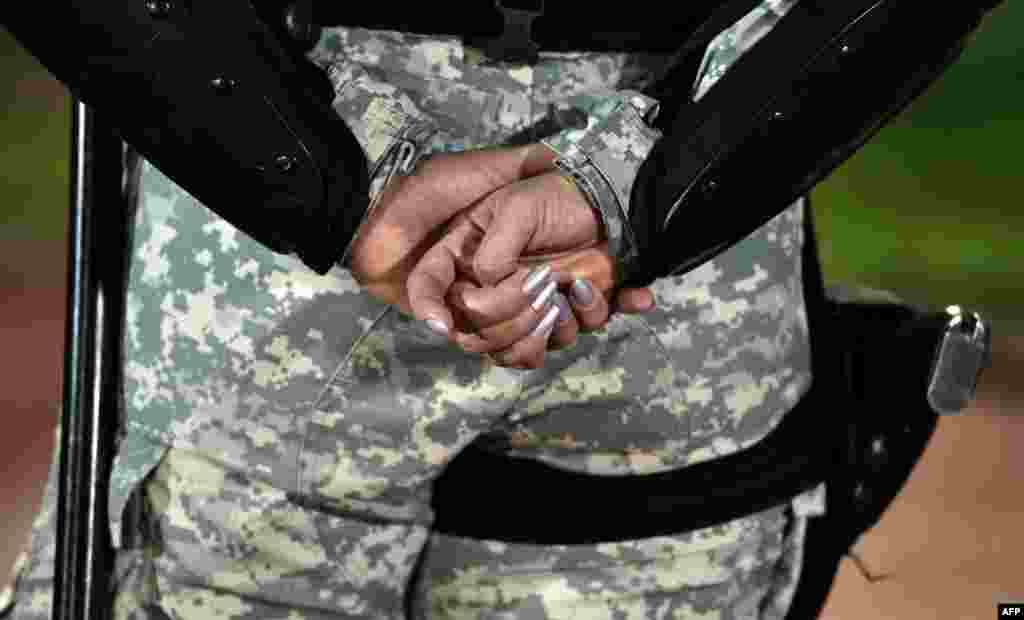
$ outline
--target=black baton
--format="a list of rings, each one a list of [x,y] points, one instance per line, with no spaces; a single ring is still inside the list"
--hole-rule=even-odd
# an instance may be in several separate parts
[[[68,286],[64,380],[53,611],[54,620],[97,620],[110,618],[113,556],[109,534],[107,503],[110,466],[115,447],[119,399],[119,367],[124,299],[124,270],[128,257],[128,235],[124,177],[124,147],[122,141],[96,117],[95,112],[77,99],[73,101],[72,198],[69,231]]]

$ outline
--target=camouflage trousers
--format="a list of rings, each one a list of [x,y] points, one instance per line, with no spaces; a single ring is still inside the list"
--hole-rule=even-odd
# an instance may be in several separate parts
[[[799,574],[806,520],[820,513],[820,492],[799,497],[790,506],[769,510],[719,526],[674,536],[602,545],[543,547],[432,536],[425,552],[427,570],[409,590],[414,618],[563,619],[618,618],[685,619],[782,618],[788,608]],[[350,606],[335,598],[330,606],[318,602],[333,597],[322,590],[270,595],[242,587],[243,577],[212,588],[201,575],[188,574],[164,559],[158,532],[149,532],[151,547],[118,551],[112,587],[115,620],[241,618],[315,619],[399,617],[399,612],[379,612],[397,603],[386,600],[370,611],[353,599]],[[278,530],[277,541],[266,539],[263,552],[251,569],[281,574],[315,567],[319,573],[325,560],[333,562],[340,578],[352,578],[343,568],[361,571],[369,581],[372,564],[363,553],[346,559],[341,549],[350,549],[345,528],[329,516],[294,509],[278,510],[251,519],[239,532],[256,527]],[[17,559],[10,582],[0,595],[0,618],[47,620],[51,618],[55,545],[58,455],[56,451],[42,505],[26,548]],[[149,494],[161,494],[167,482],[180,484],[182,476],[196,476],[193,482],[208,488],[225,474],[190,462],[195,456],[181,455],[185,462],[177,463],[178,455],[171,456],[147,486]],[[245,483],[220,488],[212,496],[232,503],[258,497],[270,489]],[[151,514],[158,520],[171,518],[172,513],[205,496],[195,486],[178,497],[164,514]],[[320,554],[303,544],[297,524],[316,524]]]
[[[801,274],[803,203],[797,203],[728,251],[692,272],[655,281],[656,309],[641,316],[615,316],[604,329],[580,337],[575,347],[550,354],[543,370],[506,370],[442,344],[428,329],[366,295],[340,266],[320,277],[293,259],[273,254],[220,219],[146,164],[134,235],[125,342],[125,428],[111,484],[111,529],[117,552],[113,585],[117,618],[516,618],[778,618],[784,616],[799,572],[806,521],[817,509],[804,498],[712,528],[653,538],[595,545],[533,546],[439,535],[431,530],[430,485],[461,448],[474,440],[513,456],[596,474],[616,476],[671,470],[733,453],[764,438],[807,390],[812,380]],[[537,66],[512,68],[491,62],[457,40],[338,28],[328,32],[315,53],[322,62],[345,63],[394,88],[439,128],[433,147],[439,151],[509,143],[543,124],[551,108],[644,86],[666,58],[628,54],[544,54]],[[14,619],[45,618],[49,612],[53,571],[55,478],[52,473],[44,504],[10,594]],[[529,502],[530,489],[508,489]]]

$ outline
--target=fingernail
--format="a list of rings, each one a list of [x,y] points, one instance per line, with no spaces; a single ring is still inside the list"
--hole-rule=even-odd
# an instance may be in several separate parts
[[[552,295],[556,291],[557,283],[552,281],[537,295],[531,306],[535,311],[539,311],[548,305]]]
[[[594,296],[593,289],[588,281],[578,278],[573,281],[570,293],[575,303],[584,307],[589,306],[594,300]]]
[[[425,321],[428,327],[435,332],[439,334],[447,336],[449,333],[449,328],[444,322],[437,319],[432,318]]]
[[[530,272],[522,289],[523,293],[530,294],[545,282],[547,281],[552,269],[550,265],[544,265],[544,266],[536,268]]]
[[[571,310],[568,302],[564,295],[560,293],[556,293],[555,298],[555,302],[559,310],[559,313],[557,321],[560,324],[568,320]]]
[[[556,307],[552,307],[532,331],[530,335],[542,335],[545,340],[549,337],[553,329],[555,322],[559,315],[559,309]]]

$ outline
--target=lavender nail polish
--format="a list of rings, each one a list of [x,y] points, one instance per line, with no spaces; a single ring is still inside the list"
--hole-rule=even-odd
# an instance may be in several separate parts
[[[536,268],[529,273],[522,289],[523,293],[529,294],[541,286],[550,279],[549,277],[551,273],[552,269],[550,265],[544,265],[544,266]]]
[[[576,278],[571,287],[571,295],[574,302],[581,306],[586,307],[592,304],[594,300],[594,294],[593,289],[589,282],[580,278]]]
[[[536,311],[540,311],[548,305],[552,295],[555,293],[557,287],[557,283],[552,281],[540,292],[531,304],[532,308]]]
[[[556,307],[552,307],[532,331],[530,336],[540,335],[546,340],[550,335],[554,327],[556,321],[559,315],[559,309]]]
[[[568,301],[562,293],[555,293],[555,302],[559,310],[557,322],[559,324],[566,322],[570,316],[571,310]]]

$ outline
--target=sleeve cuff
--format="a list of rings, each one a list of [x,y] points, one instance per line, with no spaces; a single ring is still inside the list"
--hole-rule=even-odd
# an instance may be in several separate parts
[[[598,100],[583,110],[589,116],[586,127],[579,129],[568,129],[541,141],[559,155],[554,164],[575,182],[590,203],[600,215],[608,242],[608,251],[615,261],[618,271],[616,278],[618,282],[626,277],[638,257],[636,243],[629,221],[631,191],[638,171],[662,133],[650,125],[658,112],[658,101],[634,91],[620,91],[612,96]]]

